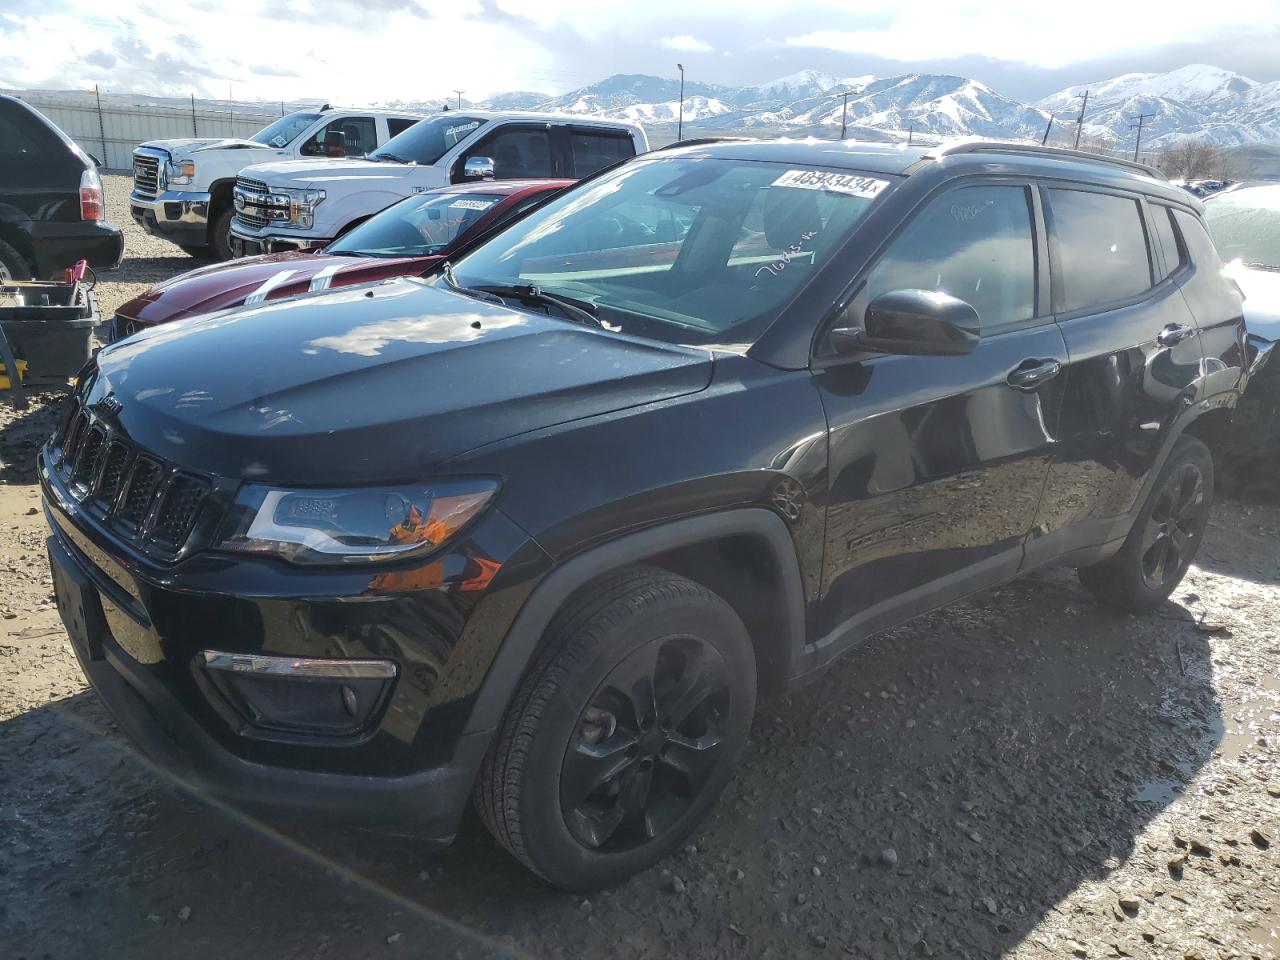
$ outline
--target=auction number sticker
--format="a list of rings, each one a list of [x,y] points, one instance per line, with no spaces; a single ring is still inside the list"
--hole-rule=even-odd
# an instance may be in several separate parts
[[[838,173],[809,169],[790,169],[773,181],[772,186],[828,191],[869,199],[874,198],[888,185],[888,181],[862,175]]]
[[[492,206],[497,201],[476,199],[459,199],[449,204],[450,209],[472,210],[481,211],[486,210]]]

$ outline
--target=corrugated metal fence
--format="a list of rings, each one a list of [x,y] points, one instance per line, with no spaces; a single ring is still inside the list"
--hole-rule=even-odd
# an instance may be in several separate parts
[[[52,97],[35,94],[13,94],[36,108],[72,138],[87,152],[111,169],[128,170],[132,168],[131,151],[141,142],[159,139],[191,137],[248,137],[276,119],[279,114],[259,112],[237,106],[233,109],[223,110],[170,108],[151,105],[127,106],[103,101],[100,108],[94,94],[89,92],[80,97],[63,95]]]

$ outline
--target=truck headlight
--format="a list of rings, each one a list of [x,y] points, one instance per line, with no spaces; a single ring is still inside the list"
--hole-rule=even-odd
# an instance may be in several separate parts
[[[193,182],[195,175],[196,166],[194,162],[189,160],[179,162],[167,161],[165,165],[166,180],[168,184],[185,185]]]
[[[315,207],[326,198],[326,191],[310,189],[300,190],[288,189],[283,192],[289,197],[289,221],[298,226],[305,228],[313,227]]]
[[[381,562],[430,553],[457,534],[483,511],[499,490],[496,480],[468,479],[387,487],[350,489],[284,489],[250,484],[241,488],[216,547],[221,551],[273,555],[292,562],[340,564]]]

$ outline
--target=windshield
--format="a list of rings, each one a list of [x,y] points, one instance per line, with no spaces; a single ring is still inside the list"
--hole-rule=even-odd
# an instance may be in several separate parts
[[[370,155],[372,159],[383,159],[424,165],[433,164],[451,148],[476,130],[484,121],[478,118],[462,116],[451,113],[423,120],[388,141],[383,148]]]
[[[1280,269],[1280,186],[1246,189],[1218,196],[1205,203],[1205,217],[1218,250],[1225,261],[1240,260],[1249,265]]]
[[[279,148],[287,146],[322,116],[318,113],[304,113],[300,112],[284,116],[249,138],[255,142]]]
[[[884,178],[777,163],[721,159],[663,158],[634,162],[566,194],[479,247],[455,266],[457,281],[464,286],[534,284],[543,291],[591,303],[601,319],[628,332],[683,343],[749,343],[759,336],[785,304],[820,270],[889,182]]]
[[[426,256],[443,253],[470,227],[503,199],[502,195],[471,193],[437,193],[410,197],[394,205],[351,231],[327,248],[326,252],[338,254],[356,254],[381,257]]]

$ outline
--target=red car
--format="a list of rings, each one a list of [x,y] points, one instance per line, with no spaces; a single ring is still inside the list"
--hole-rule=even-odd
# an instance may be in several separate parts
[[[111,324],[108,343],[161,323],[232,307],[337,287],[408,275],[423,275],[434,270],[464,244],[500,228],[573,183],[569,180],[508,180],[471,182],[423,192],[392,205],[319,251],[277,253],[226,262],[197,269],[156,285],[120,307]]]

